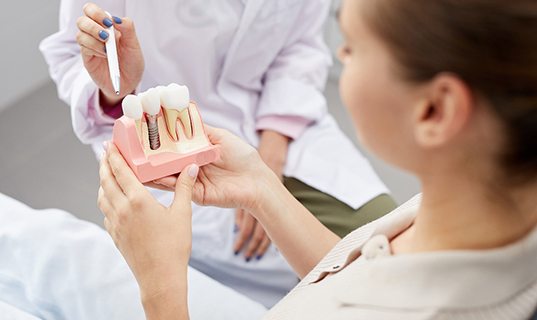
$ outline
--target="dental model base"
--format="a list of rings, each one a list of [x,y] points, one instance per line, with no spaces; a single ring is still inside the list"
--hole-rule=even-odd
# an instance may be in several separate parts
[[[144,183],[181,172],[184,168],[191,164],[202,166],[210,163],[218,159],[220,155],[218,147],[212,145],[207,137],[197,106],[190,99],[187,87],[174,84],[168,86],[153,88],[137,96],[131,95],[125,97],[122,103],[124,116],[116,120],[113,129],[113,141],[139,180]]]

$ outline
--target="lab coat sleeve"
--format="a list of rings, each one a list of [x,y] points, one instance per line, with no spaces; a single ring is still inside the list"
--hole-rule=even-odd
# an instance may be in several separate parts
[[[327,112],[326,102],[323,93],[329,68],[332,62],[331,55],[323,39],[323,27],[329,12],[330,0],[304,0],[301,11],[296,18],[295,23],[282,50],[272,63],[264,76],[264,85],[256,115],[257,128],[261,129],[260,123],[264,129],[271,129],[294,138],[298,138],[308,125],[312,124],[321,119]],[[286,117],[295,121],[293,128],[301,127],[299,131],[286,130],[289,126],[283,121],[274,121],[270,124],[266,121],[267,117],[274,119],[278,117]]]
[[[256,131],[271,130],[276,131],[286,136],[291,139],[297,139],[308,126],[310,124],[310,120],[299,116],[265,116],[257,120],[256,127]]]
[[[83,14],[82,9],[87,0],[62,0],[60,8],[59,31],[43,40],[40,45],[40,49],[49,67],[49,72],[57,87],[59,98],[70,106],[73,129],[78,138],[84,143],[88,144],[103,141],[110,132],[110,127],[115,119],[105,114],[100,107],[98,89],[84,67],[76,37],[78,31],[75,20]],[[93,1],[98,5],[114,15],[124,16],[124,1]]]

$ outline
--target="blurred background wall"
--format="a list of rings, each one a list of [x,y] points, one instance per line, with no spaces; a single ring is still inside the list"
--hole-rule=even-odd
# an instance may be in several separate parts
[[[59,0],[25,0],[4,2],[3,8],[0,12],[0,27],[3,32],[0,65],[1,74],[0,81],[0,111],[42,86],[49,80],[47,68],[37,47],[41,39],[54,32],[58,27],[58,14]]]
[[[90,148],[81,144],[72,131],[68,106],[58,100],[55,85],[50,81],[45,63],[38,49],[39,41],[58,29],[58,16],[59,0],[9,1],[0,12],[0,27],[4,32],[0,54],[0,191],[35,208],[57,207],[71,212],[81,218],[101,224],[103,219],[96,205],[96,197],[98,185],[98,165]],[[418,192],[419,186],[415,179],[364,152],[399,203]],[[330,111],[336,118],[345,133],[360,147],[356,140],[353,127],[339,98],[337,80],[341,67],[335,58],[325,93],[328,101]],[[325,37],[334,54],[341,41],[335,14],[338,4],[335,0],[325,31]]]

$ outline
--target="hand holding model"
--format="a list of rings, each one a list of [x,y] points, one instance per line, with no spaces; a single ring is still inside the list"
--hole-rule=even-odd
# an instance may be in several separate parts
[[[87,3],[83,9],[84,15],[78,18],[77,25],[79,31],[76,38],[80,48],[84,65],[89,74],[100,90],[100,101],[103,108],[117,105],[126,95],[133,93],[140,82],[144,71],[144,60],[142,52],[135,30],[133,21],[129,18],[109,17],[105,11],[93,3]],[[115,94],[112,84],[108,67],[108,63],[105,51],[105,44],[110,35],[106,29],[112,26],[115,28],[117,51],[120,63],[121,89],[119,95]]]

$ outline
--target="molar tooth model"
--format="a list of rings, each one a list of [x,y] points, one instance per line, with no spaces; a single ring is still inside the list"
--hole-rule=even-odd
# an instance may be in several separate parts
[[[218,147],[211,144],[204,130],[203,123],[196,104],[190,101],[188,87],[173,83],[165,87],[161,86],[151,89],[138,95],[127,95],[122,102],[124,116],[115,121],[113,132],[113,141],[139,180],[143,183],[181,172],[186,166],[195,163],[200,166],[210,163],[218,159],[220,155]]]

